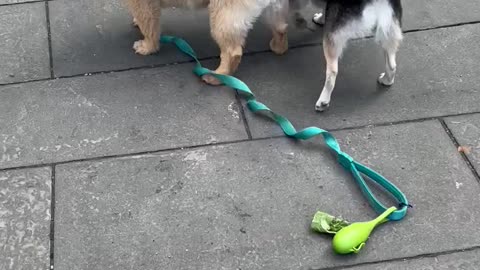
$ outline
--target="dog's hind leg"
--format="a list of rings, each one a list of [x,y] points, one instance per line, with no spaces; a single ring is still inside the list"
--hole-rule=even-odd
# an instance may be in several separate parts
[[[240,2],[219,0],[214,1],[212,0],[209,7],[210,13],[210,23],[212,36],[217,43],[221,51],[220,57],[221,63],[215,72],[219,74],[231,75],[236,71],[241,61],[245,40],[254,20],[260,15],[262,9],[252,4],[241,4]],[[202,78],[207,84],[217,85],[221,83],[216,78],[210,75],[206,75]]]
[[[160,14],[161,12],[160,1],[134,0],[129,0],[128,2],[135,22],[144,36],[144,39],[135,42],[133,48],[136,53],[143,55],[148,55],[154,53],[158,51],[160,46],[159,42],[160,34]]]
[[[398,21],[397,21],[392,24],[391,29],[384,38],[380,40],[382,46],[384,50],[386,66],[386,71],[380,74],[378,78],[379,83],[386,86],[390,86],[394,84],[395,77],[397,68],[396,57],[397,52],[403,37],[402,31]]]
[[[325,36],[323,44],[324,53],[326,61],[326,75],[325,84],[320,96],[320,97],[316,103],[315,108],[318,111],[325,111],[329,107],[332,93],[334,89],[338,72],[338,62],[344,48],[346,41],[343,43],[336,42],[332,39],[326,36]]]
[[[288,22],[289,2],[286,0],[279,0],[272,4],[267,8],[266,12],[266,16],[267,22],[272,30],[272,34],[273,36],[270,42],[270,47],[273,52],[279,55],[286,53],[288,49],[288,33],[287,35]]]

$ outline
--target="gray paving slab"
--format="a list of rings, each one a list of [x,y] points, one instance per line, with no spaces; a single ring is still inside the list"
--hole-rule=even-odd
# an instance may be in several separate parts
[[[192,65],[188,64],[157,69],[141,70],[73,78],[0,87],[0,164],[0,168],[50,163],[69,160],[156,150],[243,139],[248,138],[233,92],[207,86],[203,84],[191,73]]]
[[[50,213],[51,203],[51,169],[45,168],[28,169],[7,171],[0,171],[0,248],[1,252],[0,261],[0,269],[5,270],[45,270],[50,268],[50,221],[51,217]]]
[[[445,119],[447,125],[460,145],[461,146],[466,147],[466,151],[463,151],[471,161],[476,170],[480,173],[480,114],[473,114],[475,115],[453,117]]]
[[[462,1],[460,6],[457,2],[446,0],[404,0],[402,1],[404,8],[404,18],[403,22],[405,30],[428,28],[461,23],[480,21],[480,7],[476,0],[470,0]]]
[[[50,77],[49,54],[45,12],[45,3],[33,3],[26,5],[0,6],[0,35],[1,39],[0,46],[0,84],[4,84],[16,82],[46,78]]]
[[[131,19],[121,1],[95,0],[57,0],[50,3],[51,25],[54,66],[55,76],[73,75],[92,72],[125,69],[133,67],[155,65],[183,61],[187,60],[184,56],[178,53],[171,46],[164,46],[159,54],[147,57],[135,55],[132,49],[133,42],[141,37],[137,30],[131,24]],[[478,8],[474,0],[470,0],[461,5],[455,5],[446,0],[439,1],[421,0],[411,0],[406,2],[406,29],[412,29],[438,26],[444,24],[459,23],[476,19],[480,19]],[[163,17],[164,34],[171,34],[185,38],[197,51],[200,57],[219,56],[219,50],[209,35],[207,11],[184,11],[176,9],[164,12]],[[271,33],[261,20],[249,36],[246,51],[263,51],[268,49],[268,45]],[[290,35],[290,42],[292,46],[311,43],[318,43],[321,39],[321,29],[314,33],[304,29],[299,30],[292,27]],[[441,12],[442,18],[437,18],[437,12]],[[445,9],[445,5],[454,9]]]
[[[480,24],[412,33],[408,34],[399,55],[398,77],[394,86],[388,89],[378,86],[376,79],[384,69],[383,53],[374,45],[372,40],[357,40],[347,50],[340,64],[340,70],[330,109],[323,113],[315,113],[314,106],[323,87],[325,66],[322,48],[312,47],[298,49],[281,58],[264,55],[257,55],[244,61],[238,73],[238,77],[246,81],[260,100],[275,111],[288,117],[298,128],[314,125],[327,129],[334,129],[455,114],[480,111],[478,100],[480,98],[479,79],[475,71],[480,69],[480,64],[474,60],[480,58],[480,51],[477,49],[480,35]],[[275,125],[248,112],[247,118],[254,137],[262,137],[281,134],[281,130]]]
[[[346,151],[359,160],[380,170],[407,194],[414,207],[404,221],[379,228],[359,256],[333,256],[328,236],[320,236],[309,231],[309,223],[313,214],[319,210],[346,217],[351,220],[364,220],[375,217],[349,175],[341,169],[324,147],[317,143],[298,143],[282,138],[263,140],[156,154],[60,165],[56,171],[55,268],[60,269],[261,269],[309,269],[391,259],[472,247],[480,245],[480,233],[477,228],[479,221],[480,187],[438,121],[423,122],[340,132],[336,133]]]
[[[134,67],[170,63],[189,60],[180,54],[172,47],[166,46],[161,54],[146,57],[135,55],[132,48],[133,42],[141,38],[138,30],[132,26],[132,19],[126,9],[123,1],[115,1],[101,0],[97,1],[85,0],[72,1],[68,0],[59,0],[49,4],[51,19],[51,24],[54,70],[56,76],[72,75],[98,71],[105,71],[117,69],[126,69]],[[193,13],[189,14],[174,12],[169,12],[164,15],[166,22],[164,32],[169,33],[171,28],[179,29],[177,33],[186,36],[194,36],[192,43],[198,50],[200,56],[214,55],[217,49],[208,34],[208,19],[204,16],[197,16]],[[178,24],[179,17],[191,23],[196,22],[194,27],[190,24]],[[81,17],[78,12],[83,13]],[[199,24],[198,20],[204,22]]]
[[[450,254],[442,255],[434,257],[422,258],[410,260],[369,265],[349,268],[349,269],[354,270],[425,270],[429,269],[436,270],[475,270],[480,269],[480,253],[478,249],[477,250],[461,252]]]

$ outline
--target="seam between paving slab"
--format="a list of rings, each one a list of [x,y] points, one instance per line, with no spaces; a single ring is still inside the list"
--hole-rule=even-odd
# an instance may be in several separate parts
[[[34,1],[24,2],[8,3],[0,4],[0,7],[4,6],[8,6],[23,5],[38,3],[49,1],[52,1],[50,0],[36,0]]]
[[[50,269],[54,269],[54,233],[55,207],[56,204],[55,199],[55,178],[56,172],[55,174],[56,166],[52,164],[51,169],[51,197],[50,216],[51,214],[50,223]]]
[[[448,24],[437,26],[428,27],[413,29],[411,29],[403,31],[405,33],[412,33],[438,29],[449,28],[467,25],[471,25],[480,23],[480,20],[474,20],[476,21],[465,22]]]
[[[242,98],[241,97],[239,92],[237,91],[235,91],[235,97],[237,104],[237,105],[239,108],[243,123],[247,134],[248,140],[252,140],[253,138],[251,131],[246,115],[244,107],[241,101]]]
[[[144,70],[158,68],[162,68],[173,65],[177,65],[190,64],[196,62],[193,60],[186,60],[182,61],[168,63],[148,65],[128,68],[99,71],[82,73],[71,75],[48,78],[30,80],[8,83],[0,83],[0,86],[16,85],[26,83],[46,81],[57,79],[64,79],[99,75],[109,73],[117,73],[138,70]],[[479,20],[460,23],[450,24],[432,27],[413,29],[404,31],[405,34],[435,30],[471,25],[480,24],[480,20]],[[296,45],[289,48],[289,51],[293,51],[304,48],[313,47],[322,47],[322,42],[316,42],[314,43],[308,43]],[[272,53],[269,49],[263,50],[249,52],[245,52],[243,56],[246,57],[257,55],[257,54]],[[217,60],[220,56],[210,56],[198,59],[201,61]],[[20,4],[26,4],[42,2],[45,1],[37,1],[35,2],[15,3],[15,5]],[[355,39],[357,40],[370,39],[374,37],[368,35],[367,37]],[[50,68],[54,68],[52,63]],[[48,0],[46,2],[50,2],[53,0]],[[48,20],[50,20],[48,13]],[[52,57],[52,62],[53,60],[53,54]]]
[[[438,119],[445,131],[448,135],[450,138],[452,142],[457,148],[461,146],[455,136],[442,117]],[[480,176],[479,172],[477,172],[472,162],[468,156],[463,152],[459,152],[465,162],[469,168],[472,172],[479,184],[480,184]]]
[[[51,31],[50,14],[48,1],[45,1],[46,17],[47,38],[48,44],[49,59],[50,79],[54,79],[53,59],[53,53],[52,44]]]
[[[103,160],[139,156],[148,155],[176,151],[212,147],[225,145],[229,145],[246,142],[255,141],[260,141],[283,138],[290,139],[284,135],[277,135],[275,136],[271,136],[248,139],[243,139],[207,144],[202,144],[161,149],[127,153],[92,157],[45,163],[40,163],[20,166],[16,166],[1,168],[0,172],[5,171],[34,168],[45,167],[68,164],[80,162],[87,162]],[[373,128],[398,125],[410,123],[422,123],[420,122],[439,120],[443,118],[480,114],[480,110],[479,112],[473,112],[432,117],[422,118],[392,122],[388,122],[364,125],[360,126],[355,126],[328,130],[331,132],[357,130],[361,130],[367,128]]]
[[[476,246],[468,248],[446,251],[434,253],[427,253],[409,257],[404,257],[392,259],[360,263],[348,265],[332,267],[322,268],[310,268],[310,270],[334,270],[347,269],[361,266],[372,265],[395,262],[399,262],[410,261],[418,259],[427,258],[432,258],[444,255],[448,255],[471,251],[480,250],[480,246]]]

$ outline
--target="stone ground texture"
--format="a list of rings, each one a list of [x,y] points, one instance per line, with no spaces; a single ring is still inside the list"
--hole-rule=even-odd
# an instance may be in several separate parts
[[[383,67],[383,55],[369,39],[354,41],[344,55],[331,109],[321,115],[312,109],[322,87],[325,69],[321,45],[321,27],[313,31],[292,29],[290,53],[279,58],[268,51],[268,29],[260,21],[249,37],[245,57],[237,75],[255,91],[259,99],[300,127],[316,125],[334,131],[346,153],[382,173],[404,191],[414,206],[403,221],[385,225],[378,229],[360,254],[353,256],[333,255],[328,236],[317,235],[309,230],[309,222],[316,211],[321,210],[353,220],[367,220],[375,216],[349,175],[338,164],[320,140],[297,142],[284,138],[276,125],[249,113],[240,97],[226,88],[206,86],[191,74],[192,63],[170,46],[164,46],[159,54],[147,57],[136,56],[130,47],[140,36],[120,1],[95,0],[0,0],[0,270],[181,269],[352,269],[359,270],[442,269],[480,270],[480,63],[480,7],[477,1],[405,0],[405,41],[399,54],[399,74],[394,86],[389,91],[378,87],[374,80]],[[164,32],[183,37],[190,42],[209,68],[218,63],[218,50],[210,37],[206,12],[165,11]]]

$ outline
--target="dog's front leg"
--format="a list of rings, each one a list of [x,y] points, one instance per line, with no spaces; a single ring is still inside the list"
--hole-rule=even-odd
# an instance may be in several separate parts
[[[160,5],[160,1],[152,0],[130,0],[128,1],[134,20],[134,24],[139,27],[140,30],[144,36],[144,39],[135,42],[133,48],[136,53],[143,55],[148,55],[154,53],[158,51],[160,47],[159,41],[160,33],[160,16],[161,10]]]
[[[267,8],[266,15],[267,22],[272,30],[272,39],[270,43],[270,47],[273,52],[279,55],[286,53],[288,49],[288,36],[287,31],[288,25],[289,1],[285,0],[279,0],[272,4]]]

